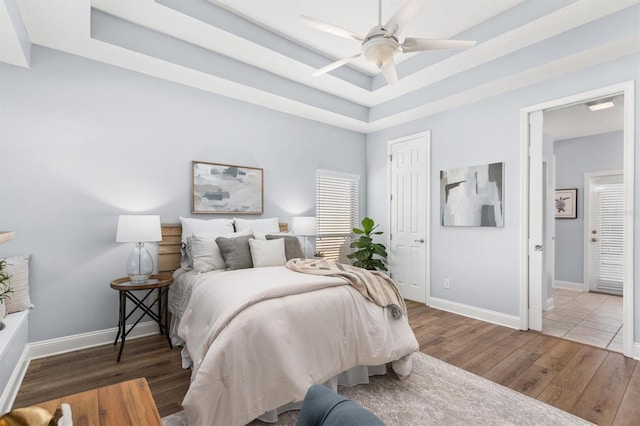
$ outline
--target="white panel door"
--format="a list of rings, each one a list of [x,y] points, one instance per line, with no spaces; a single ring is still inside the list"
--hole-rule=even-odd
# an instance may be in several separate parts
[[[543,142],[543,111],[537,111],[530,114],[529,143],[529,215],[528,248],[529,260],[528,264],[529,302],[529,329],[541,331],[542,327],[543,293],[542,289],[544,272],[543,255],[543,243],[544,239],[543,222],[544,207],[543,188],[544,181],[543,176],[543,160],[542,156]]]
[[[588,283],[591,291],[622,295],[624,278],[624,247],[623,243],[624,231],[624,197],[623,176],[621,173],[612,175],[592,176],[588,179],[589,201],[587,214],[588,230],[585,240],[588,250],[587,263]]]
[[[424,303],[427,302],[428,226],[428,208],[427,204],[429,189],[428,182],[429,132],[391,142],[390,148],[391,163],[390,176],[390,228],[388,258],[389,269],[392,277],[397,284],[404,298]]]

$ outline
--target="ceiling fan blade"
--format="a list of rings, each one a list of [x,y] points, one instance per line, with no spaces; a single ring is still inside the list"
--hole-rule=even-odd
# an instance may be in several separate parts
[[[391,33],[391,34],[396,36],[400,34],[407,26],[414,17],[423,4],[423,0],[407,0],[402,6],[389,20],[383,27]]]
[[[348,30],[329,23],[324,22],[304,15],[300,15],[300,20],[307,25],[318,30],[322,31],[345,38],[349,38],[360,42],[363,41],[363,37],[356,34]]]
[[[433,39],[411,38],[406,38],[401,46],[403,53],[415,52],[428,50],[451,49],[460,49],[473,47],[476,43],[475,41],[459,40],[441,40]]]
[[[358,58],[362,54],[360,53],[356,54],[356,55],[338,60],[318,70],[313,73],[313,76],[318,76],[324,74],[333,70],[343,65],[344,65],[354,59]]]
[[[395,66],[393,59],[391,59],[388,63],[381,67],[381,70],[386,80],[389,85],[394,85],[398,82],[398,78]]]

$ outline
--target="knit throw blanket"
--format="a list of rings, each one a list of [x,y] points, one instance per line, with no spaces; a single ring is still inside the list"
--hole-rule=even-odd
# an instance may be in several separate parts
[[[343,279],[352,286],[363,296],[372,302],[382,307],[388,308],[394,319],[399,319],[406,311],[406,306],[403,298],[393,280],[384,274],[378,271],[372,271],[334,261],[310,259],[292,259],[287,262],[286,266],[290,269],[297,272],[318,275],[339,277]]]

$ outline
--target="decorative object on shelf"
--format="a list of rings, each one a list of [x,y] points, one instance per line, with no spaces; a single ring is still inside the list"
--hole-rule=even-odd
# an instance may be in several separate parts
[[[5,327],[3,320],[6,315],[7,310],[5,301],[11,297],[9,296],[13,291],[9,281],[11,276],[5,272],[5,268],[7,264],[4,259],[0,259],[0,330],[4,329]],[[11,231],[0,231],[0,244],[4,243],[12,239],[15,235],[15,233]]]
[[[504,179],[504,163],[494,163],[482,165],[445,170],[440,172],[441,201],[441,226],[469,226],[492,227],[504,227],[503,187]]]
[[[572,189],[556,189],[554,198],[555,218],[558,219],[577,219],[577,187]]]
[[[317,220],[315,216],[299,216],[293,218],[292,223],[292,232],[297,236],[304,236],[304,247],[303,249],[305,257],[308,257],[307,252],[307,246],[309,246],[308,237],[312,237],[317,235]]]
[[[147,249],[143,246],[145,242],[158,242],[162,240],[160,219],[160,215],[120,215],[118,221],[116,242],[132,242],[136,244],[134,249],[127,261],[126,268],[126,272],[133,284],[145,284],[153,271],[153,260]]]
[[[222,164],[192,161],[192,213],[223,213],[246,214],[263,214],[263,169],[259,168]]]
[[[10,277],[4,270],[7,264],[5,260],[1,258],[0,263],[0,330],[4,329],[5,325],[4,326],[3,320],[6,315],[6,305],[5,301],[9,298],[13,290],[9,282]]]
[[[388,271],[381,258],[386,259],[387,255],[386,248],[383,244],[373,242],[372,235],[382,235],[383,231],[374,231],[378,227],[371,218],[366,217],[362,219],[362,229],[357,228],[353,228],[353,232],[360,236],[357,240],[351,243],[350,247],[357,250],[346,256],[350,259],[355,259],[352,265],[369,270],[379,270]]]

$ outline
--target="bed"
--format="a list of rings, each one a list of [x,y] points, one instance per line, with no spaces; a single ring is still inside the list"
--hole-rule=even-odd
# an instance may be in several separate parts
[[[183,368],[192,367],[192,381],[182,404],[191,425],[244,425],[257,418],[267,422],[275,422],[280,412],[299,407],[308,388],[315,383],[327,384],[335,389],[338,384],[353,385],[367,382],[371,374],[386,374],[388,364],[400,378],[411,373],[411,354],[418,350],[418,344],[405,316],[395,320],[388,310],[365,299],[355,288],[339,277],[298,273],[283,265],[261,266],[261,262],[250,268],[199,270],[185,268],[183,241],[185,234],[180,225],[163,225],[163,239],[159,248],[159,269],[164,272],[175,270],[174,283],[169,290],[169,310],[172,314],[171,335],[174,344],[183,346]],[[277,231],[286,230],[286,225],[279,225]]]

